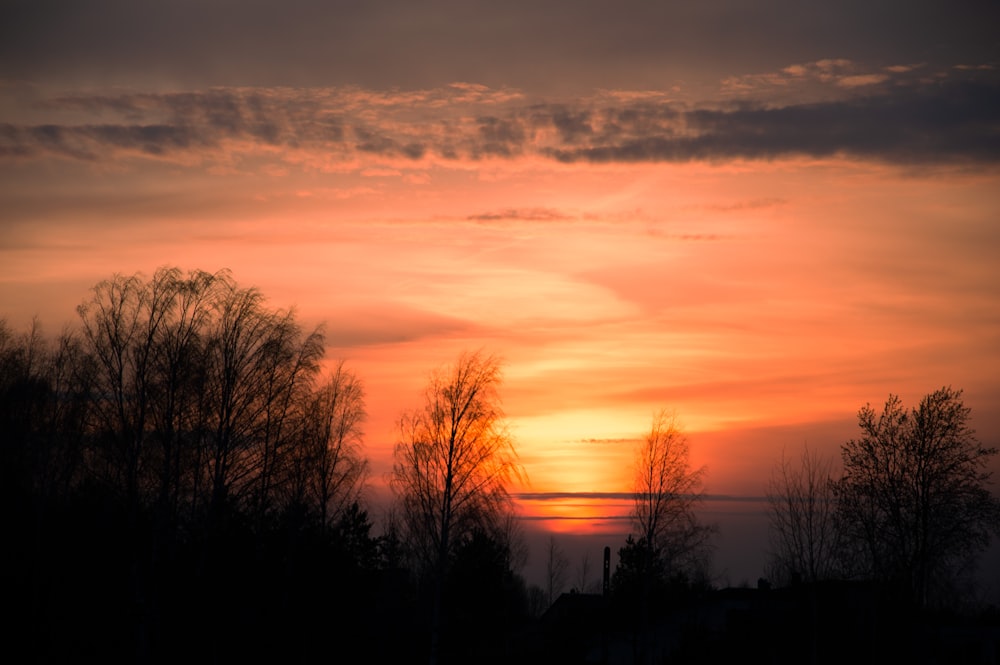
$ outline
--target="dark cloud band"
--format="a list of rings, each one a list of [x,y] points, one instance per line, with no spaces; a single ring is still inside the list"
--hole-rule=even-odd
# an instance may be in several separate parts
[[[968,83],[939,86],[926,90],[900,90],[852,100],[768,108],[698,109],[683,114],[685,133],[660,132],[647,135],[624,135],[620,140],[598,141],[547,150],[548,154],[561,161],[616,162],[748,159],[771,159],[794,156],[827,157],[839,154],[902,163],[923,163],[963,161],[990,162],[1000,161],[1000,86]]]
[[[0,157],[19,158],[49,154],[84,160],[118,159],[125,153],[152,158],[192,155],[202,162],[217,159],[220,153],[270,151],[280,159],[282,150],[321,151],[327,160],[344,161],[365,155],[397,160],[516,159],[535,155],[564,163],[673,162],[844,156],[899,164],[992,163],[1000,162],[1000,80],[972,80],[879,86],[869,92],[823,102],[776,105],[747,102],[686,107],[671,101],[583,99],[574,104],[526,103],[515,95],[484,96],[469,102],[463,88],[417,94],[409,93],[399,99],[358,90],[302,89],[225,89],[157,95],[75,96],[48,100],[38,109],[41,115],[82,117],[81,123],[0,124]]]

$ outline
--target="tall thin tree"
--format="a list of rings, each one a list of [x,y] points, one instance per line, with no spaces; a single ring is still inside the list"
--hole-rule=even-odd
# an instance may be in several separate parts
[[[453,365],[442,367],[431,374],[421,407],[403,415],[399,423],[400,438],[395,448],[392,486],[400,499],[409,537],[422,562],[433,576],[433,596],[430,661],[434,664],[438,656],[442,610],[442,590],[453,545],[477,526],[490,527],[511,508],[507,485],[522,473],[500,402],[501,364],[496,357],[476,352],[461,354]]]
[[[772,471],[767,492],[770,544],[770,566],[772,575],[779,582],[787,582],[795,578],[813,582],[834,577],[838,570],[838,534],[835,522],[836,502],[833,490],[833,460],[819,456],[805,446],[797,463],[790,461],[783,452],[779,463]]]
[[[637,450],[636,459],[632,520],[640,543],[647,548],[654,561],[649,564],[663,567],[663,574],[669,575],[699,563],[711,532],[709,527],[699,522],[695,510],[700,501],[705,467],[691,469],[688,439],[679,426],[675,416],[663,409],[654,415],[650,429]]]

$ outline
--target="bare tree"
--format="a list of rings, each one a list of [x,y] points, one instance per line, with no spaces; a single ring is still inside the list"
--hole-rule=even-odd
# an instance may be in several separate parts
[[[324,341],[320,330],[303,331],[291,310],[271,310],[257,290],[238,287],[226,271],[214,274],[161,267],[152,277],[116,275],[97,284],[79,308],[80,333],[67,332],[50,344],[43,339],[37,321],[26,335],[15,337],[0,318],[0,484],[15,545],[12,559],[26,575],[24,604],[34,617],[62,617],[46,607],[76,606],[76,597],[89,597],[97,615],[129,616],[119,627],[133,638],[134,660],[145,661],[182,606],[209,612],[257,614],[246,605],[261,602],[260,627],[283,610],[302,605],[298,589],[328,555],[351,557],[358,568],[377,565],[366,512],[358,502],[368,467],[362,456],[360,424],[364,417],[363,392],[356,376],[339,364],[327,383],[317,387]],[[301,470],[304,480],[297,486],[316,510],[305,525],[280,514]],[[63,556],[90,533],[103,534],[86,552]],[[104,581],[77,586],[76,579]],[[386,560],[399,563],[388,546]]]
[[[650,564],[667,576],[700,568],[704,564],[712,529],[700,523],[694,511],[701,499],[701,491],[705,468],[691,469],[689,459],[689,445],[674,416],[662,410],[654,415],[650,430],[637,450],[634,489],[633,523],[638,533],[638,543],[647,549],[652,558]]]
[[[141,274],[112,276],[96,285],[89,299],[78,307],[84,346],[97,369],[90,429],[95,446],[89,460],[93,473],[128,498],[132,508],[154,500],[162,516],[173,520],[186,500],[193,517],[202,503],[215,507],[233,498],[252,510],[259,525],[275,504],[274,493],[287,478],[286,458],[297,439],[296,428],[314,386],[324,348],[320,329],[304,334],[292,311],[271,311],[257,289],[238,287],[226,270],[214,274],[163,267],[147,280]]]
[[[184,278],[178,269],[165,269],[157,272],[153,280],[169,281],[173,303],[159,332],[153,366],[154,376],[152,383],[156,397],[151,404],[155,440],[158,444],[159,461],[150,464],[159,468],[158,507],[166,519],[175,519],[183,498],[190,502],[194,495],[195,472],[191,463],[197,457],[197,432],[201,423],[198,406],[205,379],[204,350],[211,323],[212,303],[217,287],[229,277],[224,271],[215,275],[199,270],[192,271]]]
[[[570,562],[564,551],[558,544],[554,535],[550,534],[546,550],[546,590],[549,607],[564,590],[567,580]]]
[[[154,492],[162,508],[178,499],[180,488],[181,462],[179,444],[183,431],[195,429],[197,418],[192,418],[202,387],[199,380],[204,366],[203,346],[210,319],[214,283],[227,279],[194,270],[186,279],[178,268],[159,268],[148,281],[139,273],[129,276],[117,274],[95,285],[91,298],[79,306],[85,347],[98,369],[91,429],[101,442],[92,461],[95,470],[113,486],[121,488],[134,504]]]
[[[587,553],[583,553],[580,558],[576,570],[576,587],[580,593],[590,593],[592,585],[590,581],[591,567],[589,556]]]
[[[241,453],[249,449],[258,423],[260,366],[255,362],[262,354],[267,343],[271,320],[262,307],[263,296],[255,289],[241,289],[234,283],[228,283],[214,306],[216,313],[215,326],[207,347],[206,360],[208,375],[205,392],[209,437],[206,458],[212,513],[218,512],[232,493],[232,484],[250,476],[250,467],[241,464]]]
[[[987,464],[998,449],[981,446],[969,424],[971,410],[962,402],[962,391],[945,387],[925,396],[917,407],[907,412],[898,397],[890,394],[880,414],[867,404],[858,414],[862,437],[848,441],[842,448],[844,475],[834,485],[838,503],[838,523],[842,535],[850,546],[849,555],[861,575],[889,584],[907,595],[912,602],[925,606],[970,569],[979,553],[988,545],[990,534],[1000,532],[1000,501],[987,490],[991,475]]]
[[[804,446],[797,466],[788,461],[783,450],[779,465],[772,470],[767,492],[770,546],[768,567],[770,577],[780,584],[788,584],[800,579],[808,582],[810,662],[817,663],[819,652],[818,643],[819,625],[817,588],[815,582],[832,578],[838,573],[839,537],[836,521],[836,503],[833,491],[832,460],[818,457]]]
[[[323,337],[318,331],[304,335],[291,312],[271,311],[265,307],[262,294],[255,288],[242,288],[229,281],[215,303],[216,320],[206,353],[207,376],[206,391],[207,424],[210,431],[207,459],[211,506],[214,512],[231,500],[254,505],[258,516],[271,502],[272,483],[280,463],[278,459],[288,433],[285,427],[291,408],[308,398],[323,350]]]
[[[521,471],[506,425],[498,391],[502,379],[499,359],[478,353],[462,353],[454,364],[435,371],[431,376],[422,407],[403,415],[399,423],[400,437],[394,452],[395,459],[391,484],[400,500],[408,537],[434,578],[431,661],[436,662],[441,618],[442,587],[453,545],[477,526],[493,524],[511,509],[507,486]]]
[[[0,319],[0,427],[3,443],[0,447],[0,491],[6,499],[3,506],[24,509],[23,498],[32,495],[44,498],[46,503],[67,497],[82,468],[85,445],[85,425],[90,411],[91,391],[95,368],[82,350],[80,337],[66,331],[53,342],[43,338],[40,320],[34,318],[27,332],[16,336],[7,327],[5,320]]]
[[[700,501],[704,468],[690,469],[688,441],[672,414],[662,410],[654,414],[650,429],[636,449],[632,520],[636,535],[629,534],[625,547],[619,549],[619,560],[612,582],[619,597],[627,600],[635,612],[634,658],[636,662],[654,662],[663,647],[661,638],[652,627],[652,614],[658,601],[663,599],[671,586],[689,584],[693,578],[703,580],[707,575],[712,527],[701,524],[694,510]]]
[[[539,585],[531,584],[527,589],[527,594],[528,614],[530,617],[537,618],[544,614],[548,607],[546,593]]]
[[[304,404],[308,402],[324,351],[322,334],[317,330],[305,336],[290,311],[274,316],[267,343],[261,350],[259,361],[262,370],[257,388],[260,402],[258,435],[247,456],[253,463],[255,480],[251,492],[259,526],[276,505],[275,490],[284,480],[288,457],[297,441],[294,431]]]
[[[838,534],[835,522],[836,503],[833,491],[833,459],[819,457],[805,446],[797,464],[789,461],[783,452],[779,463],[772,471],[767,493],[770,540],[771,544],[770,561],[771,575],[780,583],[786,583],[797,577],[812,582],[835,577],[838,566]]]
[[[104,471],[109,481],[120,488],[134,507],[138,501],[153,399],[152,384],[152,367],[160,328],[172,308],[172,278],[159,274],[147,285],[140,275],[125,276],[117,274],[95,286],[90,301],[80,305],[77,309],[82,321],[84,338],[99,368],[96,394],[100,396],[94,412],[98,417],[95,427],[107,436],[110,444],[102,448]]]
[[[516,513],[512,510],[508,510],[501,516],[495,527],[494,537],[503,547],[506,559],[504,563],[507,569],[515,573],[520,573],[526,565],[529,557],[529,549],[525,537],[521,521]]]
[[[368,463],[361,453],[362,425],[366,417],[363,386],[355,374],[340,360],[327,380],[312,396],[304,413],[300,427],[301,442],[289,461],[288,470],[290,475],[285,503],[302,505],[315,512],[321,524],[333,525],[345,508],[359,499],[368,470]]]

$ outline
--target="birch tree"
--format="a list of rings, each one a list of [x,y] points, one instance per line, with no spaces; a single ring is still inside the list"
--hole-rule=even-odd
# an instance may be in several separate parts
[[[835,522],[836,502],[833,490],[833,460],[819,456],[805,447],[797,463],[788,460],[783,451],[780,463],[773,469],[767,493],[770,546],[770,566],[778,581],[787,582],[797,577],[809,582],[833,578],[838,570],[838,533]]]
[[[420,407],[403,415],[399,422],[400,437],[395,447],[392,486],[400,500],[407,534],[420,562],[433,578],[433,595],[431,663],[437,658],[442,608],[442,587],[454,546],[477,528],[494,531],[498,522],[512,509],[507,485],[522,473],[500,401],[501,363],[495,356],[465,352],[453,364],[442,367],[432,373]]]

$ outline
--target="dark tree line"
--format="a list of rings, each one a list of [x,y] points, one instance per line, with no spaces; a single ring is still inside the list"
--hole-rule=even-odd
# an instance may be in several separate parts
[[[37,322],[22,336],[0,324],[0,424],[6,539],[4,568],[25,636],[38,662],[58,661],[89,647],[104,659],[144,662],[196,645],[200,660],[229,661],[233,633],[257,634],[259,649],[320,646],[320,637],[287,641],[288,632],[310,624],[301,594],[352,586],[350,571],[378,567],[378,545],[360,501],[368,466],[360,446],[365,411],[362,384],[342,363],[325,375],[320,367],[324,349],[322,330],[303,331],[293,312],[270,309],[259,290],[239,286],[229,274],[163,268],[151,277],[116,275],[98,284],[79,309],[80,326],[46,340]],[[250,640],[238,648],[256,649]]]
[[[529,618],[528,587],[519,573],[528,555],[506,486],[520,471],[499,403],[500,362],[492,357],[469,353],[431,375],[423,406],[401,417],[396,463],[397,502],[376,534],[364,500],[368,469],[363,446],[365,395],[362,381],[342,362],[325,362],[323,329],[304,330],[293,311],[271,308],[257,289],[240,286],[230,274],[162,268],[150,277],[119,274],[97,284],[78,309],[79,323],[49,340],[37,321],[22,335],[0,320],[0,467],[6,535],[1,564],[7,601],[14,611],[12,648],[30,662],[44,663],[93,658],[106,662],[301,662],[363,650],[376,661],[506,662],[517,627]]]
[[[364,500],[368,469],[364,453],[365,392],[362,382],[343,362],[326,362],[323,329],[304,330],[292,310],[272,309],[258,290],[238,285],[230,274],[162,268],[151,277],[116,275],[96,285],[78,309],[79,325],[48,339],[37,322],[18,334],[0,319],[0,504],[5,532],[0,562],[5,598],[13,612],[8,631],[27,662],[49,663],[92,658],[107,662],[302,662],[362,651],[374,662],[578,662],[586,656],[576,648],[608,630],[627,642],[632,662],[654,662],[685,653],[663,629],[665,619],[689,612],[713,592],[709,569],[713,528],[695,518],[705,470],[690,468],[688,440],[672,417],[661,411],[636,449],[633,524],[603,598],[593,593],[590,616],[551,642],[537,632],[564,582],[566,562],[550,540],[548,592],[527,585],[520,573],[528,553],[507,487],[522,473],[501,405],[501,360],[483,353],[466,353],[430,374],[421,405],[400,417],[391,482],[395,501],[376,534]],[[881,414],[866,406],[858,415],[863,435],[843,446],[844,473],[834,480],[829,463],[807,454],[800,468],[784,460],[771,486],[776,581],[862,579],[894,590],[918,607],[940,598],[974,559],[1000,521],[1000,505],[988,491],[987,460],[997,452],[976,442],[959,392],[943,388],[908,412],[892,397]],[[726,644],[694,627],[683,634],[695,663],[706,646]]]
[[[952,606],[964,599],[963,585],[972,577],[979,555],[987,548],[991,535],[1000,535],[1000,500],[990,492],[991,473],[987,465],[998,449],[981,444],[970,425],[971,411],[962,401],[962,391],[944,387],[925,396],[915,408],[905,409],[899,397],[891,394],[880,412],[868,404],[857,412],[860,435],[841,447],[842,472],[835,476],[832,460],[820,458],[806,450],[797,465],[783,458],[769,490],[774,574],[785,582],[792,578],[810,582],[835,579],[855,579],[875,582],[906,604],[919,608]]]

